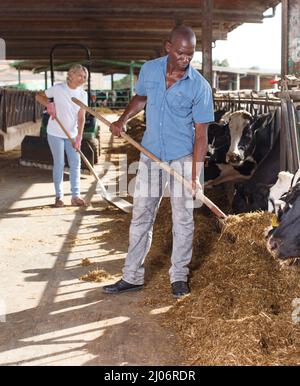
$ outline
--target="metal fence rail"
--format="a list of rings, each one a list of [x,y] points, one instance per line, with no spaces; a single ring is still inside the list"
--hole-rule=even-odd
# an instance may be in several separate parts
[[[98,90],[94,91],[94,92],[96,96],[96,105],[100,107],[107,107],[111,109],[120,109],[125,108],[128,104],[131,98],[130,93],[130,89],[117,89],[115,90]]]
[[[233,112],[238,110],[245,109],[254,116],[270,112],[278,109],[280,116],[279,122],[281,135],[280,138],[280,169],[289,171],[294,174],[298,169],[300,165],[300,145],[299,141],[300,137],[300,132],[299,125],[297,125],[297,119],[296,110],[290,97],[286,85],[281,94],[281,98],[271,97],[258,97],[252,93],[248,96],[232,95],[229,93],[220,95],[216,94],[214,96],[214,105],[215,111],[224,111]]]
[[[42,107],[38,105],[35,99],[36,92],[19,90],[12,90],[8,89],[0,88],[0,130],[7,132],[7,128],[13,126],[27,122],[33,121],[34,122],[39,119],[42,113]]]
[[[251,93],[251,95],[246,97],[239,95],[241,94],[233,95],[229,93],[220,95],[216,94],[214,96],[214,104],[215,110],[235,111],[239,110],[244,109],[253,115],[261,114],[269,112],[275,109],[281,105],[280,99],[275,97],[270,97],[267,95],[264,97],[259,97]]]

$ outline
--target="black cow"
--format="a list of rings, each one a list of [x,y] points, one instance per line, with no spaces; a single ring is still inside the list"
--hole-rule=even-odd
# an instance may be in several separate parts
[[[280,137],[279,135],[272,149],[256,170],[250,180],[242,183],[236,183],[232,204],[232,209],[235,214],[251,212],[258,210],[266,210],[277,214],[279,209],[283,204],[281,197],[300,181],[300,168],[294,175],[288,172],[283,171],[278,174],[278,171],[280,167]]]
[[[214,122],[217,123],[219,122],[224,115],[225,113],[226,115],[226,110],[222,109],[220,110],[216,110],[214,113]]]
[[[275,200],[280,198],[283,193],[289,190],[293,176],[292,174],[283,172],[279,173],[280,167],[280,139],[278,135],[276,142],[267,156],[255,170],[252,176],[248,181],[236,183],[232,204],[233,213],[237,214],[250,212],[258,210],[266,210],[273,211],[273,201],[275,206]]]
[[[235,190],[233,199],[232,204],[232,209],[234,214],[238,214],[243,213],[252,212],[260,210],[267,211],[268,209],[268,203],[270,192],[270,185],[263,184],[259,183],[254,185],[250,183],[240,183],[235,185]]]
[[[210,161],[217,163],[226,163],[226,155],[228,151],[230,146],[229,123],[223,124],[211,123],[208,128],[208,154]]]
[[[285,260],[289,258],[300,257],[300,183],[297,183],[282,199],[285,201],[285,205],[283,209],[279,211],[278,217],[279,225],[268,232],[267,241],[267,247],[274,257]]]

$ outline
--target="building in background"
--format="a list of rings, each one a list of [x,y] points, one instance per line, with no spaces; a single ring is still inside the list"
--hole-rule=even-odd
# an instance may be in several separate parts
[[[279,78],[280,71],[268,70],[269,69],[247,68],[237,68],[218,66],[213,66],[213,82],[212,86],[217,90],[254,90],[258,91],[268,89],[277,89],[277,83],[275,83]],[[192,62],[193,67],[199,71],[201,71],[202,67],[201,62],[197,61]]]
[[[0,61],[0,87],[4,87],[13,86],[31,90],[45,90],[45,78],[44,73],[34,73],[30,71],[25,70],[19,71],[15,68],[10,65],[14,61],[6,61],[2,60],[4,61]],[[111,89],[111,80],[110,76],[105,76],[99,73],[93,73],[91,80],[91,88],[96,90],[97,89]],[[66,77],[66,72],[55,72],[55,82],[61,82],[65,81]],[[51,84],[50,72],[48,72],[47,82],[49,88]]]

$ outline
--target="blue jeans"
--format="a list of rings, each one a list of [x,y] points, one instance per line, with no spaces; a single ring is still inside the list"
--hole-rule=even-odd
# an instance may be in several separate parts
[[[60,198],[63,197],[63,179],[65,162],[64,159],[64,153],[66,152],[70,169],[70,180],[72,197],[80,196],[80,156],[78,152],[73,148],[71,143],[69,139],[50,135],[47,135],[49,145],[52,153],[54,166],[53,169],[53,179],[55,187],[56,197]]]
[[[123,279],[132,284],[140,285],[144,283],[144,260],[151,246],[152,238],[153,226],[159,205],[166,187],[168,184],[172,209],[173,231],[173,247],[171,259],[171,267],[169,271],[170,279],[171,283],[178,281],[187,281],[189,270],[187,266],[190,262],[192,257],[192,251],[194,227],[193,210],[194,206],[191,192],[185,188],[176,180],[149,158],[142,154],[140,159],[135,188],[132,219],[130,227],[129,242],[129,247],[123,270]],[[175,161],[168,162],[171,167],[190,181],[192,177],[192,156],[190,155]]]

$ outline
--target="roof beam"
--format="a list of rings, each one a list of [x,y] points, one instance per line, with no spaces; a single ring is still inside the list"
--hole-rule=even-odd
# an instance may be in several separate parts
[[[48,58],[50,48],[56,43],[80,42],[91,48],[93,58],[100,59],[147,59],[156,57],[161,54],[164,40],[168,37],[169,32],[179,20],[192,27],[195,32],[199,42],[196,49],[200,49],[200,41],[202,37],[201,23],[207,24],[207,19],[201,17],[202,13],[201,0],[88,0],[69,0],[64,2],[58,0],[15,0],[0,0],[0,37],[6,41],[7,57],[15,59],[43,59]],[[261,22],[263,18],[263,13],[266,9],[279,3],[279,0],[213,0],[212,21],[212,41],[226,39],[228,33],[239,25],[245,22]],[[82,54],[74,50],[64,53],[57,52],[68,60],[77,60]]]
[[[52,20],[82,19],[84,16],[91,20],[96,19],[98,20],[110,18],[116,19],[123,18],[128,19],[138,17],[153,19],[156,15],[160,18],[171,18],[181,16],[201,18],[201,3],[199,2],[198,6],[171,7],[162,2],[157,6],[146,7],[141,4],[135,6],[115,7],[104,5],[100,1],[96,7],[90,7],[88,4],[83,7],[78,7],[70,6],[66,2],[62,7],[61,3],[55,6],[48,2],[47,7],[32,8],[24,5],[24,3],[18,7],[12,6],[6,7],[1,1],[0,8],[0,20],[18,20],[23,17],[27,20],[35,20],[46,15],[47,19]],[[220,21],[226,19],[236,21],[235,17],[241,16],[244,18],[247,16],[260,20],[264,17],[262,14],[265,8],[263,3],[258,7],[249,7],[249,2],[247,2],[248,9],[245,14],[245,5],[238,9],[235,4],[227,3],[225,9],[217,8],[213,8],[213,19]]]
[[[74,39],[79,43],[84,43],[91,48],[95,46],[103,45],[109,47],[120,47],[135,45],[138,47],[141,46],[162,45],[166,39],[166,36],[157,36],[153,38],[149,37],[144,37],[142,32],[138,39],[127,36],[122,36],[122,38],[114,37],[104,37],[100,34],[93,38],[87,35],[81,34],[78,31],[78,34],[66,37],[59,34],[48,36],[40,33],[38,37],[34,34],[27,34],[21,38],[5,36],[6,46],[16,47],[16,45],[29,48],[33,45],[46,46],[50,47],[54,44],[59,42],[66,43],[74,43]],[[225,31],[213,31],[213,41],[216,40],[226,39],[227,35]]]

